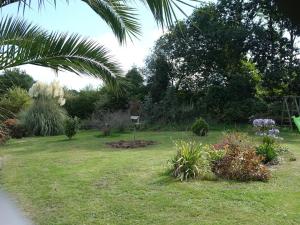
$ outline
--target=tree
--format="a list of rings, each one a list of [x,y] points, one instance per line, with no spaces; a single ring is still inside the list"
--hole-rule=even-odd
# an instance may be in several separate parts
[[[18,87],[24,89],[28,91],[31,86],[32,86],[34,82],[33,78],[24,71],[22,71],[19,69],[14,69],[10,70],[5,70],[0,76],[0,94],[4,94],[5,93],[10,89],[16,87]]]
[[[146,93],[146,91],[144,83],[144,79],[140,71],[137,67],[133,67],[133,68],[129,70],[125,76],[125,78],[128,84],[128,88],[127,93],[129,100],[143,100]]]
[[[103,47],[92,41],[75,34],[71,35],[47,32],[38,27],[17,19],[15,19],[11,18],[2,18],[0,22],[0,70],[2,70],[26,64],[30,64],[48,67],[58,70],[65,70],[80,74],[85,74],[102,78],[106,82],[111,83],[115,81],[114,77],[120,75],[120,70],[118,65],[110,56],[107,50]],[[110,26],[114,33],[121,43],[125,42],[127,37],[131,38],[140,35],[140,26],[137,19],[135,9],[130,6],[128,1],[122,0],[103,1],[97,0],[88,1],[82,0],[94,11]],[[170,26],[175,15],[174,8],[179,6],[171,0],[139,0],[148,6],[157,22],[164,26]],[[25,10],[32,5],[32,1],[10,0],[0,0],[0,9],[11,4],[17,4]],[[44,5],[45,1],[38,1],[38,7]]]
[[[87,87],[79,92],[73,92],[67,91],[66,102],[64,106],[68,113],[71,117],[77,117],[81,119],[87,119],[95,110],[96,102],[100,100],[102,98],[100,93],[99,90],[95,90]]]

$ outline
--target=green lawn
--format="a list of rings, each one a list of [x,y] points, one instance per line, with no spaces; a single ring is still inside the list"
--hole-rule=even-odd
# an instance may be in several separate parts
[[[120,224],[160,224],[164,225],[175,224],[273,224],[300,224],[300,135],[285,132],[285,142],[298,158],[297,162],[289,162],[274,168],[273,177],[268,183],[256,182],[246,183],[223,181],[196,181],[183,183],[176,181],[164,174],[168,160],[175,152],[172,142],[177,139],[194,139],[193,134],[182,132],[146,132],[138,133],[139,138],[157,141],[158,144],[144,149],[128,150],[112,150],[105,146],[105,142],[131,138],[131,134],[116,135],[108,138],[99,137],[96,132],[89,131],[80,133],[74,140],[67,141],[64,136],[39,138],[29,138],[11,141],[0,149],[0,155],[4,160],[4,166],[0,173],[1,187],[15,197],[20,206],[33,221],[37,224],[49,225],[53,224],[86,225],[93,224],[97,225]],[[205,143],[214,143],[222,134],[217,131],[212,131],[207,138],[197,138]]]

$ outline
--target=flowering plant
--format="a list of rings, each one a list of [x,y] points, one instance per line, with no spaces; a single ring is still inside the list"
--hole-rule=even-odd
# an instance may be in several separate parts
[[[64,91],[62,87],[60,85],[58,81],[54,81],[49,84],[48,84],[41,82],[36,82],[29,90],[29,95],[33,98],[35,99],[40,98],[51,98],[56,99],[59,105],[62,106],[65,104]]]
[[[274,138],[278,138],[280,133],[280,131],[279,130],[275,128],[276,124],[274,120],[272,119],[256,119],[253,121],[253,125],[256,131],[256,134],[260,136],[269,136]]]

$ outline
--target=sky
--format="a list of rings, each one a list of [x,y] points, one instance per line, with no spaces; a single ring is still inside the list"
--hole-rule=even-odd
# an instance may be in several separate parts
[[[50,31],[56,31],[72,33],[78,33],[86,37],[93,39],[106,47],[121,65],[123,70],[127,71],[133,66],[143,67],[144,62],[155,42],[164,32],[158,27],[151,14],[143,5],[137,5],[140,22],[142,26],[142,36],[122,46],[120,45],[110,29],[101,19],[97,14],[92,11],[86,4],[79,0],[69,0],[69,4],[65,3],[68,1],[57,1],[56,7],[52,4],[46,3],[45,7],[40,9],[34,4],[23,14],[22,10],[18,12],[17,4],[4,7],[0,12],[1,17],[10,16],[17,16],[25,19],[29,22],[39,25],[43,28]],[[19,67],[33,77],[35,80],[49,83],[54,80],[58,80],[62,85],[72,89],[79,90],[87,86],[91,86],[96,87],[101,85],[101,80],[84,76],[78,76],[69,72],[60,72],[57,74],[50,69],[29,65]],[[187,15],[191,14],[193,9],[182,5],[182,8]],[[185,17],[182,13],[177,13],[178,18],[181,19]]]

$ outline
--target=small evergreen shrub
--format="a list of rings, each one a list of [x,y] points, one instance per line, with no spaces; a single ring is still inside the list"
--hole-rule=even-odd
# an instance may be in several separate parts
[[[208,124],[204,119],[200,117],[200,118],[197,119],[192,126],[191,129],[193,133],[199,136],[206,136],[208,132],[209,128]]]
[[[209,178],[213,176],[211,169],[211,155],[209,152],[210,150],[208,146],[203,146],[202,144],[198,144],[194,142],[179,141],[174,144],[176,144],[177,152],[176,156],[170,161],[171,168],[170,171],[173,177],[177,178],[182,181],[191,179],[202,178],[202,179]]]
[[[65,135],[70,139],[74,136],[75,136],[79,129],[79,119],[76,117],[72,118],[68,118],[65,120],[64,127]]]

